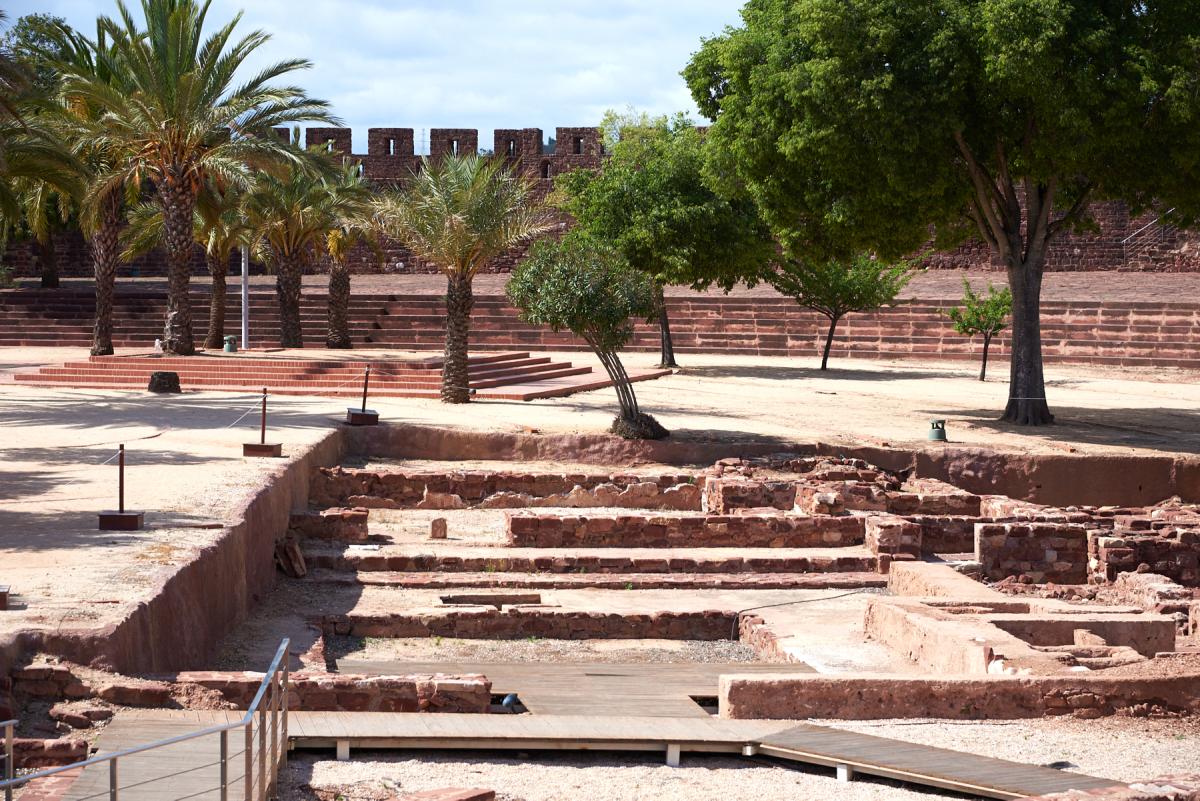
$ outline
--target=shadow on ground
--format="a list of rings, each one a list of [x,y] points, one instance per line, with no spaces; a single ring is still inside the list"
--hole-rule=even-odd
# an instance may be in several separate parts
[[[1071,443],[1158,449],[1167,452],[1200,453],[1200,411],[1183,410],[1175,408],[1117,409],[1096,409],[1073,407],[1058,407],[1051,405],[1051,411],[1055,416],[1055,423],[1047,426],[1019,426],[999,420],[1001,409],[956,410],[952,416],[968,420],[972,426],[1010,434],[1067,444]],[[943,410],[929,410],[924,413],[931,416],[944,415]]]

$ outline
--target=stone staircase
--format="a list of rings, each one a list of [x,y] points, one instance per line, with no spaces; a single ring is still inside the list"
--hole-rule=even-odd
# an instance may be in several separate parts
[[[279,359],[214,354],[189,357],[145,356],[106,356],[40,368],[33,372],[15,374],[14,382],[36,386],[117,389],[146,389],[151,373],[164,370],[178,373],[183,390],[242,391],[267,387],[271,393],[284,394],[359,397],[366,366],[371,365],[370,395],[374,397],[438,397],[440,390],[443,359],[335,360]],[[504,352],[469,357],[470,387],[481,397],[514,400],[554,397],[610,386],[610,379],[588,367],[531,355],[527,352]],[[631,371],[630,380],[642,381],[670,373],[665,370]]]
[[[1043,305],[1043,350],[1047,361],[1122,366],[1200,368],[1200,302],[1175,299],[1159,302],[1046,301]],[[694,296],[668,297],[676,350],[682,354],[706,352],[769,356],[814,356],[819,352],[826,326],[824,318],[783,297]],[[850,315],[839,326],[832,352],[833,357],[976,359],[982,342],[955,334],[944,312],[951,302],[913,299],[871,314]],[[66,289],[58,291],[0,291],[0,346],[90,345],[94,305],[92,297],[85,291]],[[417,350],[440,349],[444,341],[445,309],[438,295],[357,295],[350,304],[351,333],[355,346]],[[540,350],[585,350],[585,344],[568,333],[558,333],[523,322],[500,294],[480,294],[472,318],[472,348],[477,351]],[[117,294],[115,345],[148,348],[161,333],[165,297],[161,291],[131,289]],[[274,347],[279,324],[274,294],[260,290],[251,293],[251,347]],[[325,299],[314,295],[303,300],[302,317],[306,345],[322,347],[326,336]],[[659,344],[655,325],[637,324],[630,350],[653,351]],[[198,336],[206,329],[208,295],[199,290],[193,294],[194,324]],[[231,295],[228,330],[236,334],[241,302]],[[993,341],[992,355],[1001,361],[1008,352],[1008,340],[1002,336]]]

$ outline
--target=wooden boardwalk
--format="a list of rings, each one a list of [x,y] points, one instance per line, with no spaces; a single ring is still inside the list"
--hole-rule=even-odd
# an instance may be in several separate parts
[[[516,693],[528,711],[540,715],[564,715],[694,718],[705,718],[710,716],[693,698],[716,699],[721,674],[767,673],[771,674],[812,673],[812,668],[802,664],[734,664],[698,663],[644,664],[570,663],[391,662],[342,659],[338,663],[340,673],[365,675],[484,674],[491,680],[493,694]]]
[[[990,798],[1010,799],[1053,792],[1115,785],[1113,781],[830,728],[783,721],[725,720],[706,716],[681,718],[614,716],[297,712],[289,716],[289,733],[294,749],[335,749],[343,759],[357,749],[517,750],[624,750],[664,753],[670,763],[686,752],[761,754],[794,762],[838,768],[839,775],[868,774]],[[120,769],[122,801],[219,800],[218,745],[215,737],[122,760]],[[103,732],[98,744],[102,754],[241,718],[242,713],[146,710],[121,713]],[[101,801],[107,798],[108,770],[100,766],[85,770],[64,801]],[[241,747],[236,731],[231,738],[230,798],[243,798]]]

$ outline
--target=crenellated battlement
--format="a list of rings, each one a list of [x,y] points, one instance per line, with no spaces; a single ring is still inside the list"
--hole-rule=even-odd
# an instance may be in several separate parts
[[[494,129],[491,154],[511,162],[530,177],[548,181],[560,174],[578,168],[596,167],[605,153],[599,129],[592,127],[557,127],[555,131],[556,146],[552,153],[544,146],[544,133],[540,128]],[[304,130],[303,141],[307,148],[323,146],[362,162],[365,177],[372,180],[389,182],[403,179],[417,170],[423,157],[416,154],[415,128],[372,128],[368,130],[367,154],[354,153],[350,128],[310,127]],[[479,152],[480,139],[478,129],[462,128],[433,128],[428,130],[428,158],[439,158],[450,154],[464,155]],[[290,136],[288,129],[277,129],[283,139]]]

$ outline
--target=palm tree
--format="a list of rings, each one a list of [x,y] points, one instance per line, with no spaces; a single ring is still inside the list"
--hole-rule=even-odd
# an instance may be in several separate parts
[[[347,258],[354,246],[360,243],[367,245],[382,263],[382,254],[377,243],[374,213],[377,207],[375,195],[363,177],[360,164],[347,161],[344,165],[340,180],[333,188],[339,197],[340,222],[326,234],[325,248],[330,261],[327,347],[333,349],[350,349],[352,345],[349,329],[349,302],[351,294],[351,276]]]
[[[237,248],[251,244],[251,231],[245,219],[242,194],[231,188],[222,191],[209,183],[198,197],[194,217],[194,240],[204,249],[206,262],[212,281],[208,326],[204,344],[209,350],[223,346],[227,297],[226,282],[229,262]],[[129,260],[162,246],[164,234],[163,214],[157,203],[142,203],[131,209],[128,220],[129,224],[123,235],[125,243],[124,259]]]
[[[144,184],[151,186],[163,216],[163,241],[168,267],[168,304],[163,339],[163,351],[186,355],[194,353],[188,289],[194,240],[194,208],[206,180],[213,179],[227,186],[247,187],[259,171],[295,161],[295,154],[270,129],[307,120],[337,124],[326,103],[310,98],[299,87],[271,85],[279,77],[312,65],[304,59],[291,59],[268,66],[240,85],[234,82],[238,71],[270,37],[259,30],[235,40],[234,33],[240,14],[206,38],[203,33],[210,0],[141,0],[146,30],[140,28],[124,2],[118,2],[119,20],[102,17],[98,25],[111,38],[114,51],[110,63],[124,78],[118,87],[83,72],[68,72],[64,77],[64,92],[70,101],[92,104],[104,110],[92,124],[91,134],[98,143],[121,151],[125,158],[108,180],[113,188],[127,184],[140,192]]]
[[[244,206],[247,224],[264,260],[274,268],[281,321],[281,347],[303,348],[300,306],[303,273],[313,265],[318,252],[329,247],[329,238],[361,212],[362,200],[357,191],[345,194],[340,189],[341,180],[322,151],[310,151],[308,160],[293,164],[280,174],[262,173],[246,196]]]
[[[467,403],[470,399],[468,357],[470,316],[473,305],[472,280],[488,262],[516,245],[549,230],[552,226],[546,208],[534,199],[530,182],[507,167],[501,159],[485,159],[473,154],[422,161],[422,168],[402,194],[384,199],[379,217],[389,234],[402,241],[416,257],[432,263],[447,276],[447,325],[441,399],[449,403]]]

